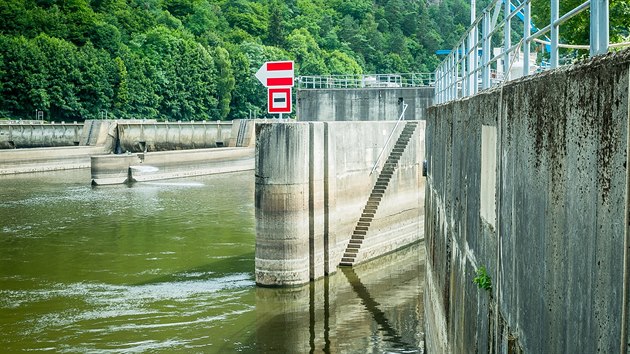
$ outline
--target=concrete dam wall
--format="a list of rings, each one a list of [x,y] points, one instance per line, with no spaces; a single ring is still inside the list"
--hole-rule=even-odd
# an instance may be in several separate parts
[[[427,144],[428,170],[425,212],[425,240],[427,249],[425,305],[427,350],[432,353],[488,352],[493,353],[628,353],[628,274],[630,166],[628,162],[630,50],[593,59],[577,66],[552,71],[516,81],[469,98],[429,108],[427,122]],[[472,281],[478,276],[493,283],[490,290],[481,289]],[[483,267],[487,270],[487,276],[477,272]]]
[[[83,134],[84,123],[57,123],[45,124],[41,122],[21,122],[17,121],[9,124],[0,123],[0,149],[30,148],[43,147],[72,146],[76,146],[80,144],[81,137]]]
[[[256,125],[256,182],[255,197],[256,219],[256,283],[266,286],[289,286],[302,284],[335,272],[372,189],[383,166],[382,161],[375,174],[371,171],[391,132],[396,126],[396,122],[294,122],[290,123],[260,123]],[[403,154],[377,210],[356,259],[358,263],[374,258],[419,240],[423,234],[423,217],[424,179],[421,174],[421,162],[424,158],[424,122],[416,122],[417,126]],[[394,139],[399,136],[405,122],[395,129]],[[391,142],[385,148],[385,156],[391,152]]]
[[[416,87],[414,88],[370,88],[348,89],[302,89],[297,91],[297,114],[300,121],[369,121],[397,120],[401,114],[403,102],[409,105],[405,114],[405,120],[425,120],[426,110],[433,102],[433,87]]]

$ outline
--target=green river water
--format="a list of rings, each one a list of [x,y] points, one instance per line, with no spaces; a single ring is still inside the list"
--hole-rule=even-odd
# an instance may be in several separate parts
[[[89,169],[0,177],[0,353],[44,352],[61,353],[375,353],[423,353],[423,325],[424,245],[419,244],[300,288],[274,289],[256,287],[253,274],[255,235],[253,171],[137,184],[130,186],[90,187]]]

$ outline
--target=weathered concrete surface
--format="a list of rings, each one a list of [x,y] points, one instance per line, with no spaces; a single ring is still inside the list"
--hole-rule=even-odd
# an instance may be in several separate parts
[[[33,148],[46,147],[74,146],[79,145],[84,125],[83,123],[48,123],[28,121],[28,122],[13,121],[4,123],[0,120],[0,149]]]
[[[128,154],[114,154],[91,156],[91,166],[92,185],[107,185],[159,180],[212,174],[254,170],[254,148],[214,148],[212,149],[198,149]]]
[[[228,142],[232,131],[232,122],[208,122],[204,121],[180,123],[181,122],[156,122],[148,124],[144,122],[136,121],[130,122],[118,121],[118,130],[120,142],[120,146],[123,152],[144,152],[182,150],[191,149],[211,148],[219,146],[228,146]]]
[[[350,89],[310,89],[297,91],[297,113],[299,121],[366,121],[397,120],[401,114],[403,101],[409,105],[405,116],[405,120],[425,120],[426,110],[433,102],[433,87],[421,87],[419,88],[372,88]]]
[[[624,353],[628,351],[628,336],[621,323],[627,324],[627,284],[628,266],[623,264],[628,248],[628,149],[630,50],[591,60],[579,65],[519,80],[468,99],[429,108],[427,122],[427,154],[429,162],[426,205],[427,288],[425,300],[428,353],[490,352],[563,353]],[[472,281],[481,266],[485,266],[494,285],[491,291],[480,290]]]
[[[90,167],[90,157],[94,155],[107,153],[113,150],[115,145],[115,123],[112,121],[107,121],[100,124],[93,131],[90,145],[57,147],[41,148],[9,149],[2,150],[0,153],[0,174],[11,174],[83,168]]]
[[[389,134],[395,126],[395,122],[295,122],[291,123],[257,123],[256,164],[256,282],[268,286],[286,286],[303,284],[335,271],[378,175],[370,172]],[[421,239],[423,232],[422,206],[421,202],[424,180],[421,176],[420,162],[424,157],[424,122],[420,122],[385,193],[357,260],[359,262],[371,259]]]

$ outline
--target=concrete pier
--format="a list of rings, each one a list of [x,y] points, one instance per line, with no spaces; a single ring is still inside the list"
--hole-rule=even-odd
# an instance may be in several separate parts
[[[335,272],[377,177],[370,172],[390,133],[396,126],[395,122],[294,122],[290,123],[259,123],[256,127],[256,168],[256,281],[261,286],[288,286],[299,285]],[[420,123],[401,159],[390,186],[383,199],[356,262],[364,262],[419,240],[423,234],[423,207],[420,201],[423,196],[424,180],[421,175],[421,162],[424,157],[424,122]]]

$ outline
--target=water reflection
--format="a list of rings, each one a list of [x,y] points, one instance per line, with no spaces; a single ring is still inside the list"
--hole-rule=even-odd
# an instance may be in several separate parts
[[[135,184],[131,186],[94,187],[89,186],[89,171],[65,172],[0,177],[0,352],[14,353],[34,351],[120,353],[136,352],[255,353],[384,353],[423,352],[422,292],[424,281],[424,246],[420,244],[353,269],[354,274],[341,272],[304,287],[289,289],[256,288],[254,281],[254,187],[251,172]]]
[[[420,244],[357,267],[342,269],[336,274],[303,287],[287,289],[256,288],[256,305],[258,328],[256,335],[258,352],[269,353],[277,352],[370,353],[423,353],[424,349],[422,288],[424,283],[424,245]]]

